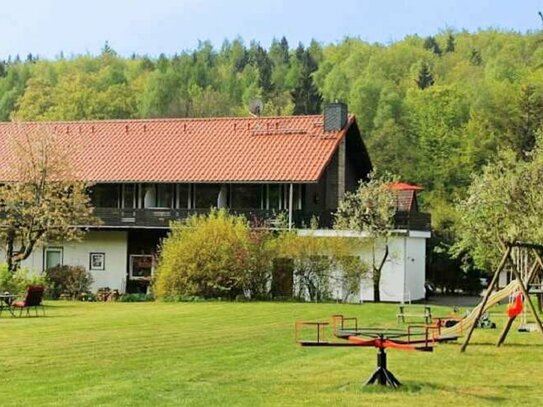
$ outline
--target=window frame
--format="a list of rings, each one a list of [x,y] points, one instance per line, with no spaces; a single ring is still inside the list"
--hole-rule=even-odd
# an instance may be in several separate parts
[[[63,266],[64,264],[64,251],[62,246],[48,246],[43,248],[43,263],[42,267],[43,271],[47,270],[47,256],[48,252],[59,252],[60,254],[60,264],[51,267]]]

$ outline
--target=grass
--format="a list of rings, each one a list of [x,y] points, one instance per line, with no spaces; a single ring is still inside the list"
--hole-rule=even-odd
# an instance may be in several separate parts
[[[477,330],[466,354],[459,354],[459,344],[442,344],[432,353],[390,350],[389,367],[405,386],[397,391],[375,387],[362,387],[361,382],[369,376],[375,367],[376,351],[370,348],[300,348],[293,343],[293,324],[296,319],[323,319],[336,312],[359,317],[365,325],[394,325],[397,306],[368,304],[358,305],[279,303],[97,303],[56,302],[48,304],[46,318],[12,318],[3,313],[0,319],[0,390],[2,406],[40,405],[45,406],[169,406],[262,405],[266,406],[437,405],[484,405],[498,403],[502,405],[541,405],[543,401],[541,370],[543,363],[543,338],[537,333],[512,333],[502,349],[494,346],[499,330]],[[504,318],[497,320],[499,327],[503,325]]]

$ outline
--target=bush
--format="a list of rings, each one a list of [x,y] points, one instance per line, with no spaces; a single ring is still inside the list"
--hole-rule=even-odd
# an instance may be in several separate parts
[[[359,290],[361,279],[367,275],[369,267],[357,256],[352,255],[353,251],[358,250],[359,242],[353,239],[331,238],[308,236],[303,236],[290,232],[286,232],[279,237],[278,250],[283,257],[291,259],[293,263],[295,286],[295,297],[301,300],[318,301],[326,301],[332,298],[332,283],[341,284],[345,298]],[[340,274],[336,271],[340,269]]]
[[[173,223],[171,233],[162,245],[154,288],[155,295],[160,298],[182,296],[180,297],[227,298],[232,300],[241,295],[263,298],[268,294],[272,266],[271,243],[273,236],[270,232],[256,233],[251,230],[245,217],[231,215],[223,210],[215,210],[207,215],[193,216],[183,223]]]
[[[14,273],[10,272],[6,264],[0,264],[0,292],[7,292],[19,294],[25,292],[27,287],[30,285],[46,285],[45,280],[43,276],[30,273],[27,269],[19,269]]]
[[[222,299],[218,298],[210,300],[207,300],[201,297],[197,296],[177,295],[172,295],[174,296],[169,296],[162,298],[164,301],[169,302],[194,302],[215,301],[219,301]]]
[[[153,295],[149,294],[135,293],[131,293],[133,294],[124,294],[119,297],[119,301],[122,302],[145,302],[154,301],[154,299]]]
[[[88,292],[93,281],[91,274],[81,266],[71,266],[65,265],[50,268],[45,271],[48,288],[48,295],[54,299],[58,299],[61,294],[68,294],[69,298],[76,299],[83,293]]]

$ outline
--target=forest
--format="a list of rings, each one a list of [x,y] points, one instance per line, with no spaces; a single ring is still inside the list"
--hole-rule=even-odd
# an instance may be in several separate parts
[[[30,54],[26,57],[12,56],[0,63],[0,121],[30,121],[174,117],[246,116],[250,102],[258,98],[264,102],[263,115],[320,114],[323,103],[337,100],[345,102],[356,117],[374,165],[381,170],[399,174],[403,180],[423,185],[422,208],[432,213],[434,236],[431,243],[428,269],[431,277],[439,269],[439,279],[454,278],[462,268],[460,256],[453,258],[448,249],[455,241],[454,227],[456,223],[455,203],[464,198],[473,177],[502,150],[511,151],[521,159],[533,149],[543,121],[543,33],[539,31],[524,33],[487,29],[475,33],[447,30],[425,38],[414,35],[389,44],[370,43],[352,37],[333,44],[310,43],[293,46],[284,38],[274,40],[267,49],[254,40],[247,44],[241,39],[226,40],[218,50],[208,42],[201,42],[195,50],[181,51],[176,55],[152,57],[142,55],[120,56],[106,43],[99,55],[59,56],[52,60],[45,60]]]

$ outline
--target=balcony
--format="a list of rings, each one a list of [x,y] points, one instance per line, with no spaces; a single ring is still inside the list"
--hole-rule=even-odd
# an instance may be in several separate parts
[[[194,215],[208,213],[209,209],[181,209],[159,208],[134,209],[104,208],[95,208],[95,215],[102,220],[103,224],[100,226],[127,228],[141,227],[164,228],[168,228],[171,221],[182,220]],[[285,211],[275,210],[263,210],[259,209],[235,210],[229,209],[230,213],[244,216],[252,222],[259,224],[261,223],[264,227],[274,227],[280,217],[288,216]]]
[[[396,229],[420,231],[431,231],[431,216],[429,213],[419,212],[399,211],[394,215],[395,221],[395,225]]]
[[[171,221],[188,219],[191,215],[208,213],[209,209],[187,209],[149,208],[143,209],[95,208],[95,215],[103,221],[101,227],[126,228],[168,228]],[[283,210],[248,209],[242,210],[229,209],[230,213],[244,216],[255,225],[270,228],[278,228],[287,226],[284,221],[288,221],[288,212]],[[397,212],[395,216],[396,229],[431,231],[431,219],[430,214],[417,212]],[[311,219],[318,220],[318,228],[331,228],[333,224],[333,212],[311,213],[302,210],[295,210],[292,215],[294,228],[308,228],[315,222]]]

